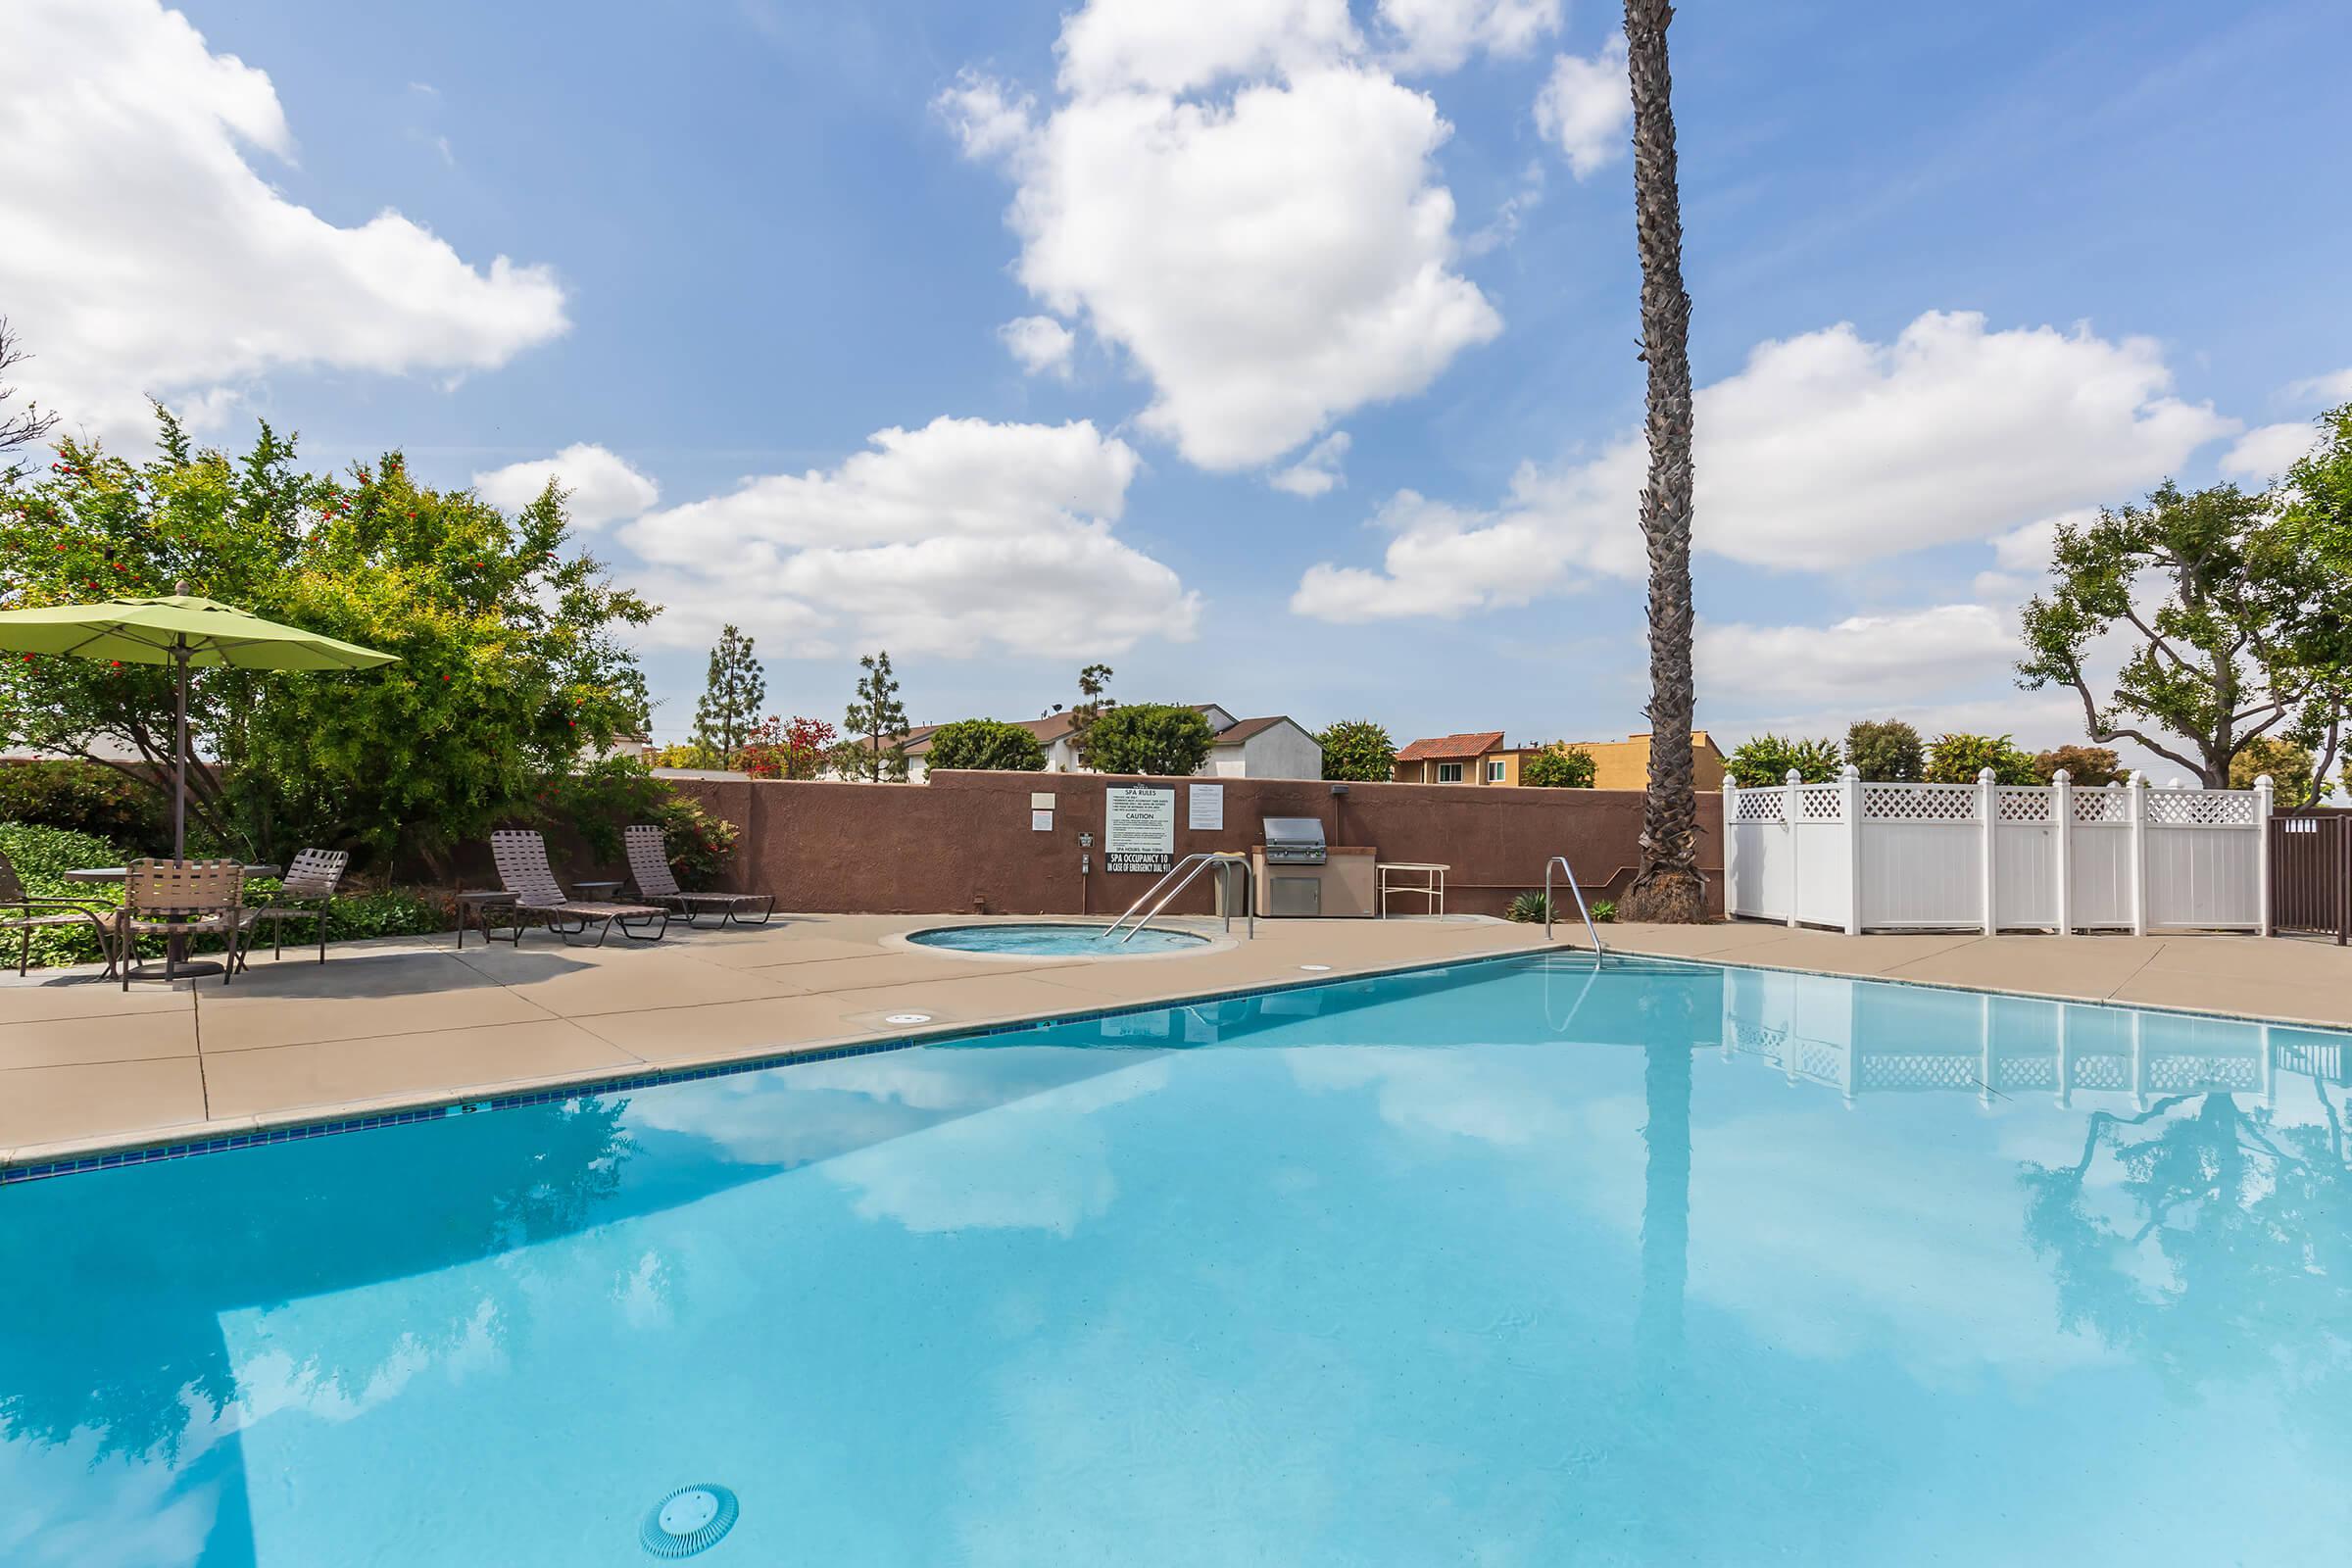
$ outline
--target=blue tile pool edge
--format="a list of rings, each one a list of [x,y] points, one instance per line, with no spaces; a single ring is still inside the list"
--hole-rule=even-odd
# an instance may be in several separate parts
[[[459,1115],[542,1104],[816,1062],[1303,990],[1327,988],[1403,975],[1585,951],[1559,945],[1461,956],[1343,975],[1326,975],[965,1027],[950,1027],[837,1045],[801,1048],[697,1065],[553,1082],[542,1088],[495,1095],[447,1097],[409,1107],[353,1116],[330,1116],[208,1137],[146,1141],[133,1138],[122,1145],[33,1161],[0,1155],[0,1186],[437,1120]]]

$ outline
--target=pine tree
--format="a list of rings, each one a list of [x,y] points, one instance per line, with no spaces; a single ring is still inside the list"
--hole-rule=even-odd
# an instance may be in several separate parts
[[[905,780],[908,774],[903,740],[908,725],[887,650],[860,659],[863,674],[856,685],[856,699],[848,709],[844,728],[853,740],[842,749],[844,776],[871,781]]]
[[[764,677],[754,656],[754,641],[731,624],[723,626],[720,640],[711,652],[705,692],[696,707],[695,739],[717,755],[722,765],[731,765],[749,733],[759,721],[765,695]]]

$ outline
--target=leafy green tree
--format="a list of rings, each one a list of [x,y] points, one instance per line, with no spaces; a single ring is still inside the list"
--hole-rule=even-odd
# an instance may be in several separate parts
[[[49,475],[0,487],[0,602],[31,606],[171,592],[175,582],[268,617],[397,655],[402,662],[369,671],[298,673],[200,669],[190,695],[191,752],[216,755],[223,768],[190,767],[191,818],[201,837],[276,857],[304,843],[347,847],[379,858],[414,852],[444,875],[448,849],[533,811],[544,781],[646,723],[643,675],[618,634],[652,619],[657,607],[611,584],[595,559],[571,552],[562,491],[554,486],[511,517],[467,491],[440,492],[415,483],[397,451],[335,478],[298,468],[294,444],[264,424],[242,458],[193,446],[176,420],[160,409],[159,454],[138,466],[69,438]],[[59,658],[0,662],[0,730],[17,743],[98,761],[161,795],[171,772],[172,690],[169,669]]]
[[[1992,737],[1963,733],[1947,733],[1936,738],[1930,746],[1925,776],[1928,783],[1966,784],[1979,783],[1981,770],[1991,767],[1996,783],[2008,785],[2034,785],[2043,782],[2033,756],[2016,747],[2008,735]]]
[[[2322,515],[2309,518],[2309,547],[2297,548],[2294,526],[2277,514],[2272,497],[2224,484],[2186,493],[2168,479],[2140,506],[2102,511],[2094,522],[2060,527],[2053,558],[2054,586],[2025,607],[2022,623],[2028,657],[2017,665],[2021,686],[2070,688],[2079,694],[2091,741],[2130,740],[2193,771],[2206,788],[2226,787],[2231,760],[2247,741],[2305,719],[2308,706],[2342,690],[2344,576],[2328,568],[2324,543],[2333,532]],[[2101,696],[2085,663],[2092,645],[2119,638],[2131,645],[2111,691]]]
[[[2314,801],[2331,791],[2331,785],[2314,778],[2317,759],[2311,749],[2287,738],[2272,736],[2259,738],[2241,747],[2231,763],[2230,788],[2242,790],[2251,789],[2259,776],[2270,776],[2278,802],[2295,804]]]
[[[1041,771],[1046,767],[1045,750],[1033,732],[1020,725],[984,717],[946,723],[931,733],[930,769],[960,769]]]
[[[1389,732],[1377,722],[1359,719],[1336,721],[1316,736],[1322,751],[1322,777],[1328,780],[1386,781],[1393,779],[1396,746]]]
[[[2290,468],[2279,490],[2278,548],[2310,565],[2322,590],[2288,605],[2288,634],[2294,660],[2311,675],[2311,690],[2287,736],[2316,754],[2310,785],[2299,804],[2316,805],[2335,768],[2348,711],[2352,711],[2352,402],[2319,416],[2320,441]]]
[[[1090,732],[1090,766],[1102,773],[1188,777],[1200,771],[1212,745],[1213,734],[1205,717],[1191,708],[1157,703],[1122,706],[1101,714]]]
[[[2068,745],[2038,754],[2034,758],[2034,769],[2037,780],[2045,784],[2052,782],[2057,771],[2063,769],[2068,773],[2070,782],[2079,786],[2101,787],[2122,782],[2129,776],[2117,752],[2107,748]]]
[[[1833,739],[1792,739],[1769,733],[1749,739],[1726,757],[1726,772],[1740,788],[1765,787],[1783,784],[1791,768],[1798,773],[1800,782],[1827,782],[1837,777],[1842,764],[1840,750]]]
[[[836,752],[837,766],[845,778],[877,782],[906,780],[908,769],[902,740],[908,726],[888,652],[883,651],[860,658],[861,675],[857,684],[855,700],[848,710],[843,729],[849,737]]]
[[[1589,751],[1560,742],[1529,752],[1521,760],[1520,781],[1524,787],[1592,789],[1596,776],[1596,762]]]
[[[1873,782],[1914,782],[1922,779],[1925,762],[1923,742],[1916,728],[1898,718],[1876,721],[1858,721],[1850,725],[1845,744],[1845,761],[1856,768],[1862,780]]]
[[[721,758],[720,766],[729,765],[760,719],[760,710],[765,697],[764,676],[755,655],[755,640],[728,623],[710,654],[706,689],[697,706],[694,738]]]

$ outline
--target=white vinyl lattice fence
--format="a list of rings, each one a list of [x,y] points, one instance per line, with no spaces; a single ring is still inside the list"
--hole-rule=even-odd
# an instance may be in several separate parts
[[[1988,769],[1975,785],[1863,783],[1850,766],[1838,782],[1807,785],[1792,772],[1783,787],[1724,790],[1729,913],[1859,932],[1927,929],[2079,930],[2241,929],[2268,933],[2267,828],[2273,806],[2268,777],[2247,792],[2150,786],[2136,773],[2128,785],[2077,789],[2061,773],[2050,787],[1998,786]]]

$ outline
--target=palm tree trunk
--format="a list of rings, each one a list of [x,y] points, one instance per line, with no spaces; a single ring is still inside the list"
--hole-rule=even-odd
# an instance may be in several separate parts
[[[1639,510],[1649,564],[1648,624],[1651,676],[1649,760],[1641,864],[1624,906],[1625,918],[1693,924],[1705,918],[1704,880],[1697,866],[1696,806],[1690,734],[1693,714],[1692,596],[1690,567],[1692,395],[1688,356],[1689,302],[1681,271],[1682,238],[1667,35],[1674,12],[1670,0],[1626,0],[1626,29],[1633,109],[1638,245],[1642,274],[1642,332],[1646,368],[1648,470]]]

